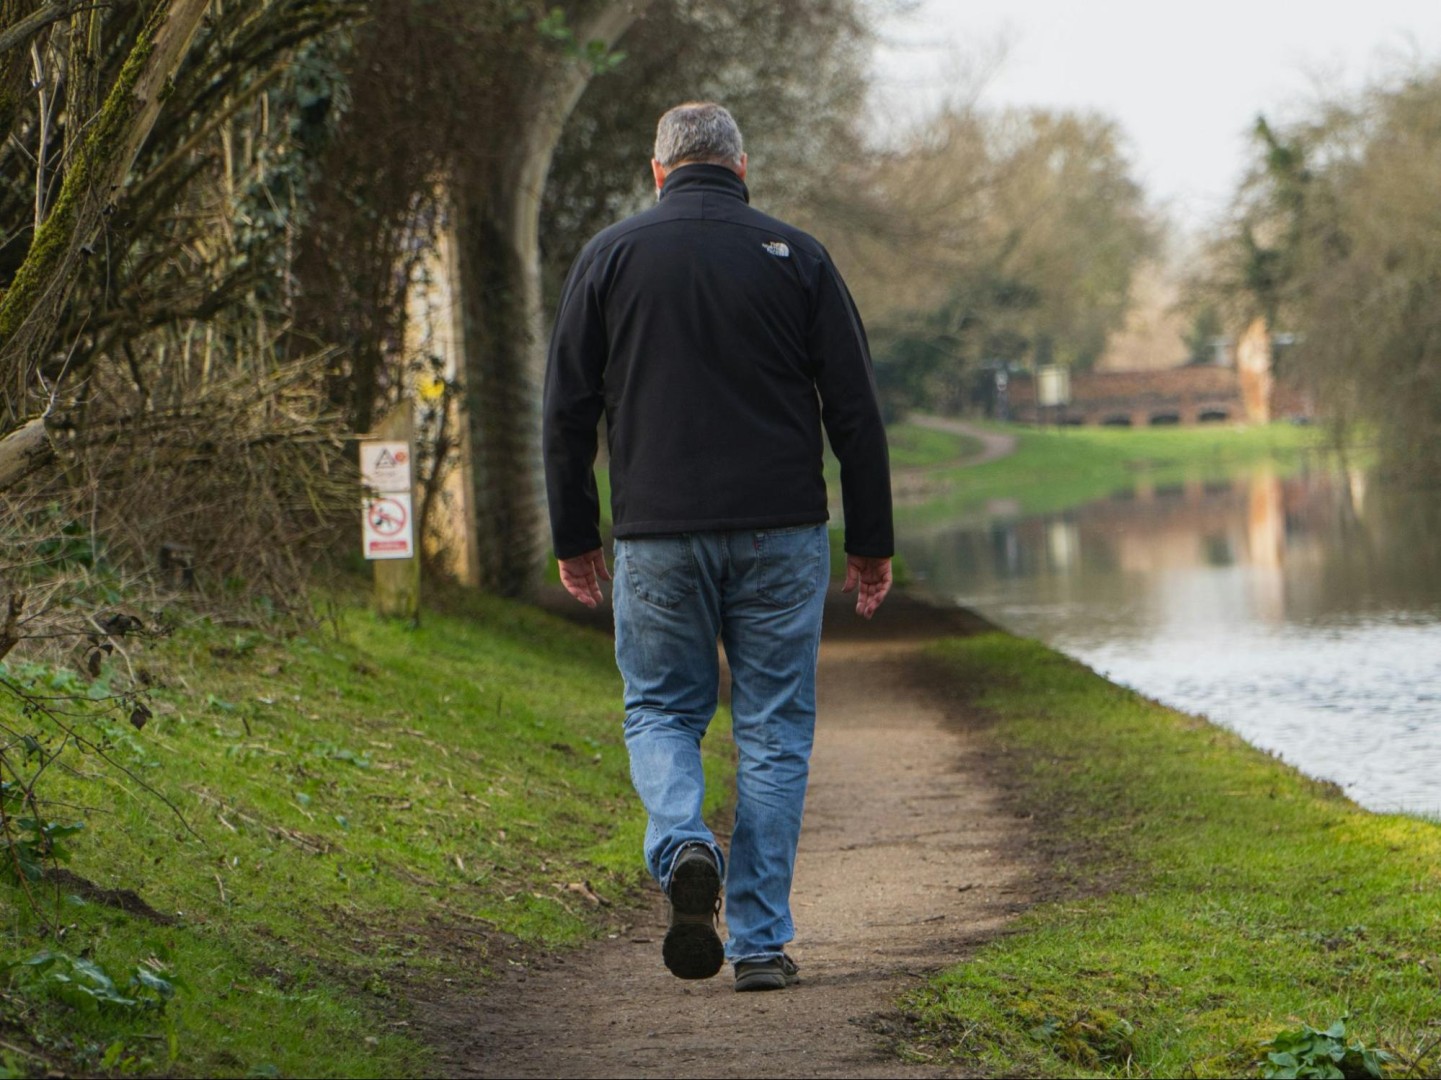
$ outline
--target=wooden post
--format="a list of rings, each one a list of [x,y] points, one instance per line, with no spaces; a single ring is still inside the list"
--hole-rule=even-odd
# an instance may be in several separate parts
[[[419,624],[421,579],[420,558],[420,538],[417,534],[415,538],[414,553],[409,559],[379,559],[374,561],[375,610],[380,617],[408,619],[414,626]],[[373,434],[374,438],[407,443],[410,449],[411,462],[414,462],[413,431],[413,411],[409,401],[402,401],[385,419]]]

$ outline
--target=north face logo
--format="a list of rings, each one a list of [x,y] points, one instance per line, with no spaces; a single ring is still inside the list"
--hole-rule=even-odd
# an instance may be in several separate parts
[[[762,246],[765,250],[776,257],[787,258],[790,256],[790,249],[786,243],[779,241],[769,241],[763,243]]]

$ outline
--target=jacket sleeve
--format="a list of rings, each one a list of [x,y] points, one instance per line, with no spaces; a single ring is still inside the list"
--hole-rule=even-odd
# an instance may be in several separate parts
[[[807,348],[815,371],[825,430],[840,465],[846,553],[886,558],[894,554],[894,545],[888,449],[865,331],[858,311],[836,267],[822,249]]]
[[[588,254],[582,251],[564,286],[549,351],[543,401],[543,448],[547,494],[555,556],[563,560],[601,547],[599,504],[594,468],[597,446],[597,426],[604,407],[603,384],[607,349],[603,316],[590,276]]]

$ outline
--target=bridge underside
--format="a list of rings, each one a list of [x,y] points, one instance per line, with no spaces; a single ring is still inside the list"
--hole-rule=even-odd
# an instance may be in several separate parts
[[[1017,419],[1023,422],[1086,426],[1136,427],[1236,422],[1246,420],[1243,404],[1238,398],[1233,400],[1114,402],[1074,402],[1059,408],[1037,409],[1034,405],[1014,411]]]
[[[1070,402],[1059,406],[1037,405],[1035,380],[1027,376],[1014,377],[1009,383],[1009,413],[1017,421],[1044,424],[1139,427],[1216,423],[1263,422],[1272,418],[1270,379],[1251,387],[1246,375],[1233,368],[1203,365],[1159,371],[1129,372],[1074,372],[1070,378]]]

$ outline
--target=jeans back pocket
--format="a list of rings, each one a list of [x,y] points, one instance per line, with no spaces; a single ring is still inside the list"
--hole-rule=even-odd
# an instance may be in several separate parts
[[[809,600],[825,583],[829,573],[822,573],[822,562],[828,563],[829,541],[827,528],[823,524],[759,531],[754,534],[756,557],[757,593],[766,603],[778,608],[789,608]]]
[[[697,591],[697,570],[689,536],[664,536],[618,540],[619,558],[623,560],[627,586],[639,599],[662,608],[673,609]]]

